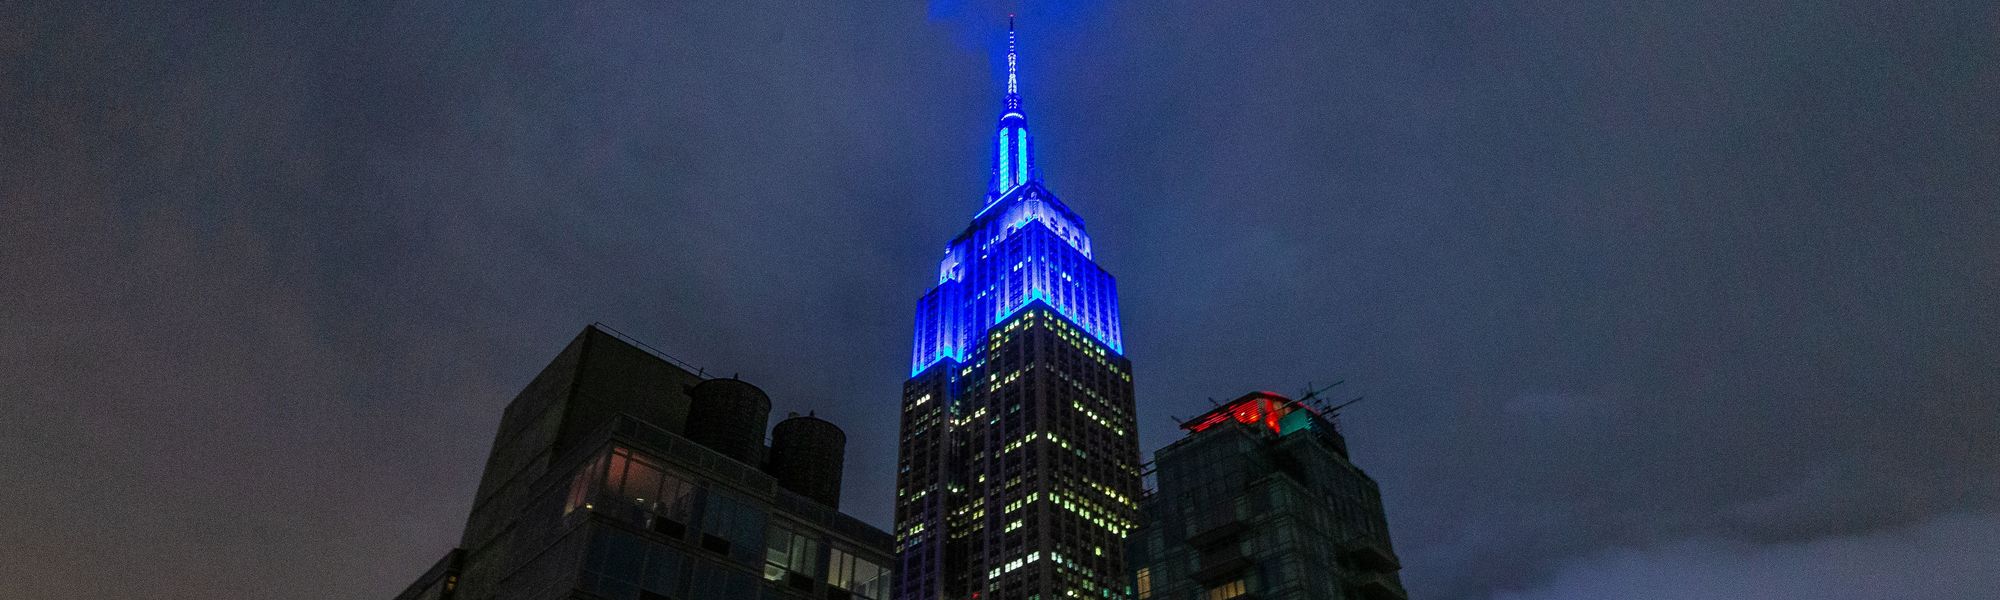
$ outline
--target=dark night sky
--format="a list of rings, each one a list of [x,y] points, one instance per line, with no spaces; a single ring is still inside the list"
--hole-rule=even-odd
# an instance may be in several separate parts
[[[2000,6],[1990,2],[1527,2],[1082,2],[1022,7],[1023,91],[1047,183],[1089,221],[1101,264],[1119,278],[1147,450],[1166,443],[1207,398],[1346,378],[1345,393],[1368,396],[1345,416],[1357,460],[1382,483],[1407,585],[1421,599],[1977,598],[2000,586],[2000,108]],[[931,282],[937,252],[980,205],[999,93],[1004,4],[952,2],[720,8],[689,2],[541,4],[108,3],[30,2],[0,6],[0,590],[0,598],[389,598],[455,542],[503,404],[583,325],[599,319],[713,371],[738,372],[773,394],[779,412],[813,409],[850,431],[848,508],[886,526],[900,382],[906,376],[912,304]]]

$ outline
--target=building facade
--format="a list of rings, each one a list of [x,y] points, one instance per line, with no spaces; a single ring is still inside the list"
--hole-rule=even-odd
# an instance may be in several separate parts
[[[1400,565],[1392,549],[1377,483],[1351,462],[1336,419],[1277,394],[1262,391],[1240,397],[1182,425],[1189,435],[1155,452],[1157,489],[1141,502],[1144,524],[1131,538],[1132,581],[1139,600],[1405,600],[1398,573]]]
[[[946,245],[935,287],[921,298],[916,311],[911,376],[904,386],[895,524],[898,563],[894,597],[903,600],[1034,600],[1130,598],[1122,549],[1136,519],[1140,489],[1131,368],[1122,351],[1115,280],[1092,260],[1092,243],[1080,218],[1042,185],[1018,88],[1018,55],[1010,21],[1006,91],[993,147],[992,180],[983,205],[963,232]]]
[[[837,426],[807,415],[782,420],[764,445],[770,400],[759,388],[736,379],[707,379],[637,342],[595,324],[585,329],[506,408],[460,544],[398,596],[398,600],[541,600],[545,599],[674,600],[882,600],[888,598],[893,551],[891,535],[837,511],[845,437]]]

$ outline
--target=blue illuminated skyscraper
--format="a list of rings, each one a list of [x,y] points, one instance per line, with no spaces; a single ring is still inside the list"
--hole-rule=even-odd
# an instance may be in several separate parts
[[[965,230],[945,246],[936,286],[920,299],[916,312],[911,376],[904,390],[896,520],[899,566],[893,595],[900,600],[1051,600],[1075,598],[1128,599],[1123,539],[1134,526],[1140,490],[1131,370],[1123,354],[1115,280],[1095,264],[1083,221],[1042,185],[1018,87],[1018,57],[1010,19],[1005,96],[995,138],[992,180],[982,206]]]

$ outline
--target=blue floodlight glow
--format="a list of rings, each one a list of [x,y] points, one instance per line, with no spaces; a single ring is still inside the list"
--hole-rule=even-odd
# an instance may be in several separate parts
[[[1018,173],[1013,181],[1024,184],[1028,179],[1028,146],[1027,131],[1024,127],[1015,130],[1016,138],[1015,148],[1017,155],[1016,166]]]
[[[949,358],[960,364],[981,348],[987,331],[1038,303],[1067,319],[1112,353],[1123,354],[1115,279],[1093,262],[1091,243],[1081,219],[1041,184],[1033,165],[1032,148],[1017,86],[1016,54],[1010,30],[1007,92],[996,134],[992,184],[984,205],[965,230],[948,245],[939,266],[938,284],[920,299],[916,308],[912,377]]]
[[[1090,259],[1090,242],[1079,219],[1036,182],[1029,182],[1003,197],[985,217],[976,220],[954,241],[940,265],[940,283],[919,300],[916,312],[912,376],[947,358],[963,363],[989,329],[1038,301],[1066,318],[1113,353],[1123,354],[1115,279]]]
[[[1005,130],[1000,130],[1000,192],[1005,192],[1014,188],[1014,178],[1011,178],[1015,168],[1007,161],[1014,156],[1014,152],[1009,152],[1005,145],[1008,140],[1008,135]]]

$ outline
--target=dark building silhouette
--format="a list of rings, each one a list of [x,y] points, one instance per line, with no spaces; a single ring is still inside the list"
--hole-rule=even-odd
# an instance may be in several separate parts
[[[992,183],[983,205],[963,232],[946,245],[936,286],[918,302],[911,376],[904,386],[896,514],[898,569],[895,597],[902,600],[1051,600],[1128,598],[1123,539],[1134,525],[1140,491],[1131,368],[1122,351],[1115,280],[1093,262],[1091,241],[1080,218],[1042,185],[1017,85],[1017,56],[1010,24],[1007,89],[995,139]]]
[[[1240,397],[1182,425],[1190,434],[1155,453],[1157,489],[1141,502],[1144,524],[1131,538],[1132,581],[1140,600],[1403,600],[1406,596],[1396,572],[1401,568],[1392,549],[1377,484],[1350,461],[1345,442],[1334,418],[1279,395],[1261,391]]]
[[[397,598],[401,600],[530,600],[581,598],[619,600],[887,599],[894,544],[891,535],[837,511],[844,436],[836,426],[814,417],[794,417],[779,423],[775,450],[762,444],[771,401],[759,388],[734,378],[706,379],[669,358],[602,326],[592,325],[576,337],[506,408],[460,543]]]

